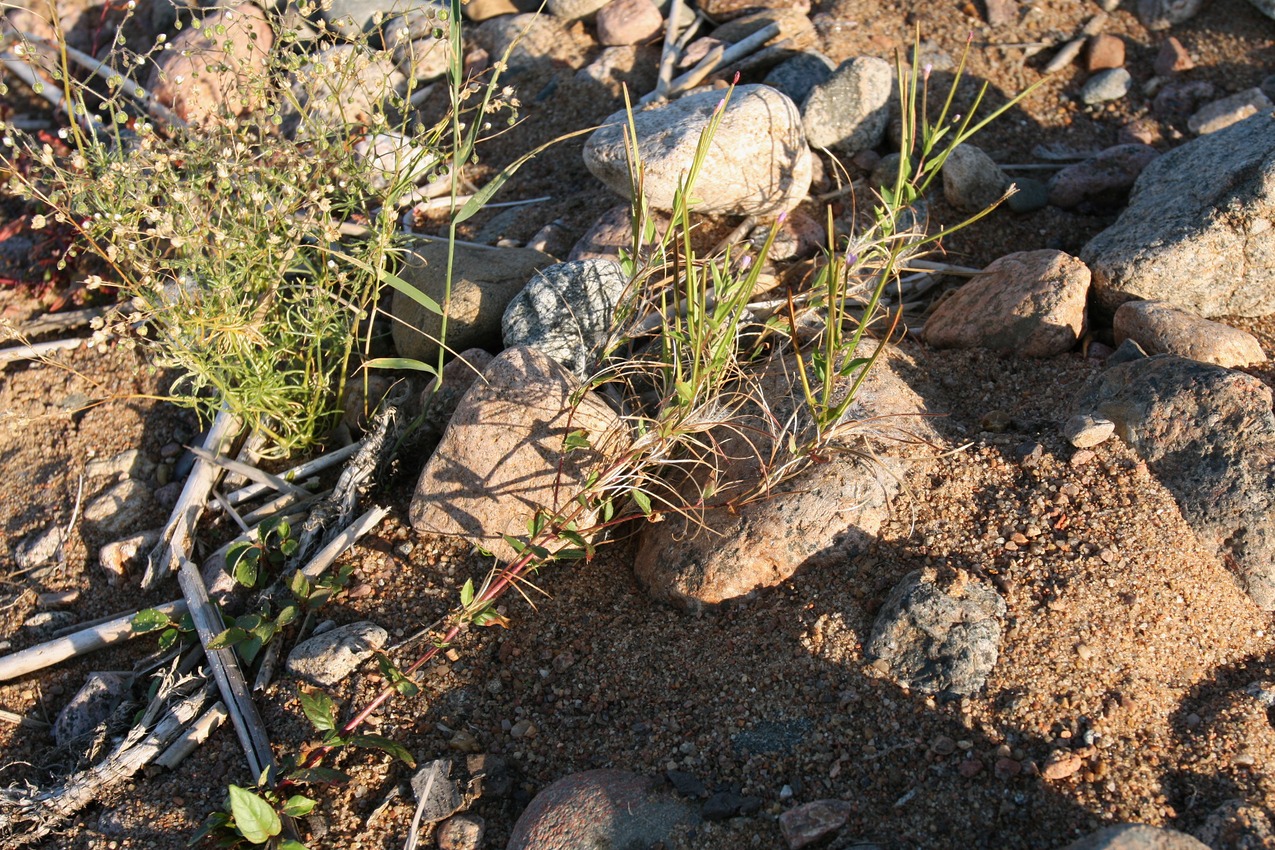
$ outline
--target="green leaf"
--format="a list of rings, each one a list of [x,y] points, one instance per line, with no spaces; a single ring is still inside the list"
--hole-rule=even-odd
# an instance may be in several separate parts
[[[303,795],[294,795],[285,802],[281,810],[284,815],[291,817],[303,817],[311,812],[316,805],[316,801]]]
[[[564,438],[563,446],[565,452],[583,449],[588,449],[591,445],[589,440],[587,431],[582,429],[578,429],[567,434]]]
[[[351,735],[347,742],[353,746],[366,747],[379,750],[399,759],[411,767],[415,767],[415,760],[403,746],[389,738],[383,736],[371,734]]]
[[[256,844],[264,844],[280,833],[282,826],[278,815],[270,804],[263,798],[248,790],[232,784],[229,787],[231,810],[235,825],[247,840]]]
[[[131,621],[131,627],[134,632],[141,634],[152,632],[168,627],[172,621],[168,615],[153,608],[146,608],[134,615]]]
[[[308,691],[304,689],[299,689],[299,696],[303,712],[312,725],[320,732],[332,731],[336,730],[335,709],[335,702],[325,693],[321,691]]]
[[[176,628],[168,628],[161,633],[158,642],[159,649],[166,650],[172,646],[176,641],[180,633]]]
[[[366,361],[364,365],[369,368],[412,370],[425,372],[437,377],[438,373],[437,368],[419,360],[400,357],[378,357]]]
[[[631,496],[634,502],[645,516],[650,516],[652,512],[652,506],[649,496],[642,490],[635,489],[631,492]]]
[[[521,554],[528,546],[522,540],[507,534],[502,535],[504,540],[516,553]]]
[[[309,784],[343,785],[348,783],[351,778],[348,774],[333,768],[319,767],[297,769],[286,777],[294,783]]]
[[[420,687],[409,679],[405,678],[394,682],[394,688],[401,696],[408,697],[413,697],[420,693]]]
[[[246,665],[251,665],[264,645],[264,641],[254,633],[251,637],[236,646],[236,650]]]
[[[290,590],[296,599],[304,601],[309,597],[314,587],[302,572],[298,571],[293,574],[289,584]]]
[[[296,840],[290,838],[288,839],[284,839],[279,845],[279,850],[309,850],[307,846]]]
[[[248,639],[250,635],[245,629],[235,626],[233,626],[213,637],[206,647],[209,649],[223,649],[232,647]]]
[[[289,604],[281,609],[275,620],[275,625],[276,629],[282,629],[296,620],[299,615],[299,609],[297,605],[293,604]]]
[[[601,510],[601,516],[604,523],[610,521],[614,515],[615,512],[614,501],[608,498],[602,502],[600,506]]]
[[[473,601],[475,594],[474,584],[471,577],[465,583],[461,591],[461,603],[462,607],[468,607]]]
[[[210,814],[201,826],[192,836],[186,846],[192,847],[198,844],[215,831],[227,825],[230,821],[230,817],[227,813],[218,811]]]
[[[525,164],[550,147],[574,137],[593,132],[593,126],[554,138],[539,146],[507,166],[470,197],[453,218],[453,226],[462,223],[480,211],[509,179]]]
[[[227,566],[237,583],[245,587],[251,588],[255,587],[258,577],[261,549],[257,545],[245,542],[238,543],[228,552],[226,562]]]

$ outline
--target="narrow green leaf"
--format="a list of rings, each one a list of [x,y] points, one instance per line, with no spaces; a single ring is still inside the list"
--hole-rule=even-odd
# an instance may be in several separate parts
[[[303,817],[311,812],[316,805],[316,801],[303,795],[294,795],[285,802],[282,808],[282,813],[287,816],[292,817]]]
[[[516,553],[521,554],[526,549],[527,544],[517,538],[507,534],[502,535],[504,540]]]
[[[652,512],[652,506],[649,496],[641,490],[636,489],[631,492],[631,496],[634,502],[643,513],[645,515],[649,517]]]
[[[280,833],[282,826],[278,815],[270,804],[260,796],[248,790],[232,784],[229,788],[231,811],[236,826],[247,840],[256,844],[264,844],[272,838]]]
[[[134,615],[131,621],[131,627],[134,632],[141,634],[152,632],[168,627],[172,621],[168,615],[153,608],[146,608]]]
[[[471,577],[465,583],[461,591],[461,603],[462,607],[468,607],[472,602],[475,595],[474,584]]]
[[[321,767],[296,769],[286,777],[293,782],[300,784],[312,784],[343,785],[348,783],[351,779],[349,775],[333,768]]]
[[[415,767],[415,761],[408,750],[398,743],[387,737],[371,734],[351,735],[348,741],[350,745],[378,749],[404,762],[410,767]]]
[[[369,368],[412,370],[425,372],[437,377],[438,373],[435,367],[416,359],[397,357],[379,357],[368,360],[364,365]]]
[[[303,688],[298,691],[303,712],[312,725],[320,732],[332,731],[336,730],[335,703],[326,693],[319,691],[309,691]]]
[[[230,817],[227,813],[218,811],[210,814],[201,826],[192,836],[186,846],[191,847],[195,846],[201,842],[213,832],[227,825],[230,821]]]
[[[453,218],[453,225],[462,223],[483,209],[503,186],[521,167],[547,149],[568,139],[595,131],[593,126],[554,138],[525,154],[506,167],[470,197]]]
[[[244,629],[236,626],[232,626],[214,637],[207,645],[207,649],[222,649],[232,647],[248,639],[249,633]]]
[[[294,839],[289,838],[283,840],[279,845],[279,850],[310,850],[307,846]]]

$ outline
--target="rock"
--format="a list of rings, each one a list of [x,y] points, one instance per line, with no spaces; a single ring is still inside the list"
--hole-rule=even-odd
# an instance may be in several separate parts
[[[502,319],[502,334],[505,347],[522,346],[538,350],[554,359],[578,377],[585,378],[597,364],[597,355],[613,329],[615,310],[628,288],[629,279],[615,261],[603,259],[591,259],[552,265],[540,270],[520,293],[509,302]]]
[[[436,378],[430,380],[420,397],[420,408],[423,412],[422,427],[437,437],[441,437],[462,398],[494,357],[487,350],[472,348],[464,351],[446,363],[442,371],[441,382]]]
[[[891,591],[876,619],[869,639],[864,646],[865,656],[883,661],[890,676],[909,688],[930,694],[961,695],[973,694],[982,688],[998,659],[1001,628],[998,619],[1006,615],[1006,604],[994,588],[961,571],[941,579],[933,570],[911,572]]]
[[[1247,332],[1203,318],[1158,301],[1132,301],[1122,305],[1116,310],[1113,327],[1114,337],[1117,344],[1131,338],[1150,354],[1170,354],[1227,367],[1245,366],[1265,362],[1266,357],[1258,340]]]
[[[764,84],[772,87],[786,95],[795,103],[802,103],[808,96],[814,87],[825,83],[836,69],[836,63],[824,54],[814,51],[805,51],[786,60],[770,70],[764,79]]]
[[[711,795],[704,803],[701,812],[705,820],[716,822],[724,821],[737,816],[753,814],[760,810],[762,800],[757,797],[748,797],[729,791],[722,791]]]
[[[61,524],[55,523],[32,535],[17,547],[13,557],[18,567],[24,570],[40,567],[53,561],[67,540],[67,529]]]
[[[1212,848],[1220,850],[1257,850],[1261,848],[1275,846],[1275,829],[1268,814],[1260,806],[1249,803],[1241,799],[1229,799],[1217,807],[1194,833],[1195,838]]]
[[[889,444],[909,442],[930,433],[920,400],[899,377],[891,361],[903,355],[891,350],[877,362],[862,386],[847,418],[861,423],[854,433],[873,459],[867,462],[851,453],[837,453],[829,462],[811,465],[799,475],[776,486],[769,496],[734,510],[720,507],[696,513],[693,521],[679,514],[669,514],[642,529],[633,571],[652,597],[691,611],[785,581],[807,560],[845,557],[869,544],[888,514],[890,501],[898,490],[905,461]],[[739,483],[759,480],[758,453],[767,457],[770,444],[762,437],[768,421],[755,411],[744,411],[740,423],[747,429],[755,421],[757,433],[749,435],[750,447],[736,428],[713,430],[711,439],[728,456],[717,477],[719,500]],[[759,376],[760,390],[781,422],[793,411],[801,392],[794,365],[776,354]],[[703,470],[695,478],[675,483],[689,505],[701,498]]]
[[[1120,66],[1108,70],[1100,71],[1089,78],[1082,87],[1080,99],[1086,105],[1090,106],[1121,99],[1127,95],[1132,85],[1132,77],[1128,71]]]
[[[702,12],[711,19],[719,21],[728,21],[762,9],[767,10],[790,10],[804,15],[810,12],[811,6],[810,0],[700,0],[697,4]]]
[[[986,0],[986,18],[987,24],[993,28],[999,28],[1012,24],[1018,19],[1020,8],[1018,0]]]
[[[1136,15],[1149,30],[1162,30],[1183,22],[1196,15],[1203,6],[1204,0],[1137,0]]]
[[[537,794],[515,823],[506,850],[605,850],[628,847],[649,847],[668,842],[677,830],[694,825],[698,820],[691,806],[674,796],[656,791],[651,781],[635,774],[615,769],[599,769],[569,775],[552,783]]]
[[[201,27],[184,29],[175,36],[165,50],[156,53],[146,88],[160,101],[189,123],[202,124],[219,115],[241,115],[260,106],[266,75],[265,62],[273,45],[274,35],[266,15],[254,4],[245,2],[233,7],[212,12],[203,19]]]
[[[1111,437],[1115,430],[1115,424],[1107,419],[1087,414],[1078,414],[1068,419],[1063,428],[1063,435],[1073,447],[1084,449],[1101,444]]]
[[[545,6],[549,12],[557,18],[565,22],[591,19],[610,0],[546,0]]]
[[[1132,299],[1161,300],[1206,317],[1226,315],[1263,316],[1275,310],[1275,242],[1270,229],[1275,216],[1275,118],[1261,114],[1213,134],[1195,139],[1156,159],[1140,175],[1131,194],[1129,206],[1115,223],[1092,239],[1079,253],[1093,272],[1098,305],[1110,309]]]
[[[1188,835],[1168,828],[1159,828],[1147,825],[1126,823],[1103,828],[1066,846],[1065,850],[1209,850],[1206,846]]]
[[[511,248],[489,249],[456,244],[446,342],[451,350],[481,347],[494,349],[499,347],[501,318],[510,300],[521,291],[537,270],[553,264],[553,258],[534,250]],[[400,356],[432,363],[437,355],[443,317],[395,289],[390,310],[396,318],[392,331],[395,346]],[[415,244],[404,256],[404,265],[398,276],[442,306],[446,292],[447,246],[444,241]]]
[[[1162,44],[1154,61],[1154,70],[1157,76],[1164,77],[1194,68],[1194,63],[1189,53],[1179,40],[1175,37],[1169,36]]]
[[[1009,182],[1008,177],[984,151],[971,144],[965,143],[954,147],[944,162],[941,172],[945,199],[958,210],[965,212],[977,212],[986,209],[1000,198]]]
[[[1055,749],[1049,755],[1041,770],[1041,777],[1048,781],[1057,781],[1074,775],[1080,770],[1084,763],[1082,758],[1077,753],[1067,750]]]
[[[362,34],[376,31],[387,21],[411,9],[416,9],[428,4],[428,0],[328,0],[320,6],[322,18],[327,22],[330,29],[347,39],[355,39]]]
[[[139,449],[128,449],[109,458],[91,460],[85,467],[85,476],[90,479],[105,477],[149,478],[155,469],[155,463],[143,455]]]
[[[1125,43],[1120,37],[1104,33],[1091,37],[1087,43],[1086,67],[1089,73],[1095,73],[1100,71],[1121,68],[1125,62]]]
[[[482,22],[498,16],[515,15],[521,13],[534,13],[541,7],[541,0],[470,0],[462,6],[462,12],[467,19],[476,22]]]
[[[1206,80],[1189,80],[1191,81],[1171,82],[1161,87],[1156,93],[1152,103],[1152,111],[1156,117],[1168,121],[1179,121],[1194,113],[1201,104],[1214,96],[1216,88]]]
[[[1150,146],[1135,144],[1124,144],[1107,148],[1087,160],[1064,167],[1049,182],[1049,200],[1052,205],[1065,209],[1072,209],[1084,204],[1104,208],[1113,208],[1123,205],[1132,186],[1143,169],[1160,155]]]
[[[790,99],[765,85],[737,86],[723,113],[692,194],[699,202],[694,209],[701,214],[760,215],[789,211],[806,196],[811,180],[811,154],[802,136],[799,114]],[[641,160],[645,170],[645,190],[650,204],[659,209],[672,210],[674,192],[684,172],[690,168],[700,138],[723,99],[722,92],[710,91],[683,97],[664,106],[636,113],[633,117]],[[612,191],[627,199],[632,191],[624,135],[628,125],[625,113],[616,113],[591,135],[583,148],[587,168]]]
[[[1198,135],[1211,134],[1262,112],[1269,113],[1273,105],[1271,101],[1260,88],[1254,87],[1225,98],[1209,103],[1190,116],[1188,120],[1188,128]]]
[[[417,81],[428,82],[446,75],[451,62],[449,11],[444,4],[410,0],[414,5],[406,13],[391,20],[385,25],[384,42],[386,49],[390,50],[399,69],[403,74]]]
[[[1025,214],[1042,209],[1048,205],[1049,192],[1046,184],[1031,178],[1015,178],[1010,185],[1015,190],[1006,201],[1006,206],[1012,211],[1018,214]]]
[[[604,48],[592,62],[576,73],[576,78],[593,82],[605,88],[607,93],[614,99],[621,99],[625,85],[630,92],[650,90],[654,85],[658,63],[658,47],[629,45]]]
[[[605,402],[591,394],[585,395],[573,412],[569,405],[579,382],[548,356],[530,349],[513,348],[496,357],[462,399],[440,443],[421,474],[410,508],[411,523],[416,532],[463,535],[509,562],[517,555],[502,535],[526,536],[527,523],[541,507],[553,511],[568,507],[590,471],[603,457],[607,446],[622,438],[622,422]],[[594,448],[574,450],[563,458],[563,441],[568,431],[585,430]],[[587,513],[577,523],[582,529],[591,526],[595,519]]]
[[[439,850],[481,850],[485,833],[485,821],[481,816],[470,814],[457,814],[440,823],[435,832],[435,837]]]
[[[1275,0],[1248,0],[1252,5],[1269,18],[1275,19]]]
[[[127,580],[129,572],[144,564],[146,558],[161,536],[163,528],[155,528],[103,545],[99,551],[99,563],[106,575],[109,583],[113,586],[120,586]]]
[[[420,821],[427,824],[436,823],[452,816],[464,805],[465,801],[458,784],[450,778],[451,760],[444,758],[435,760],[423,766],[414,773],[410,783],[417,802],[417,810],[420,814]]]
[[[876,57],[859,57],[842,63],[824,83],[814,86],[802,107],[802,120],[808,143],[814,148],[828,148],[841,155],[852,156],[859,151],[875,148],[881,143],[890,118],[894,72],[888,63]]]
[[[1275,418],[1271,412],[1272,391],[1256,378],[1220,367],[1168,355],[1159,355],[1114,365],[1093,378],[1078,395],[1074,409],[1103,416],[1115,423],[1116,433],[1146,461],[1148,468],[1175,497],[1185,518],[1205,545],[1215,549],[1258,605],[1267,611],[1275,608]]]
[[[474,39],[495,61],[508,54],[507,63],[511,74],[540,68],[558,66],[579,67],[582,63],[583,54],[576,42],[557,18],[531,13],[502,16],[485,21],[473,31]]]
[[[388,632],[372,622],[361,621],[334,628],[301,642],[287,655],[286,668],[289,674],[321,687],[331,687],[341,682],[388,641]]]
[[[94,528],[95,533],[109,537],[115,537],[132,531],[155,506],[150,487],[134,479],[126,479],[109,487],[86,505],[83,512],[83,520]]]
[[[598,40],[602,45],[613,46],[629,45],[648,40],[663,30],[664,21],[659,9],[651,0],[611,0],[597,12],[596,25]]]
[[[797,850],[817,842],[841,829],[847,822],[854,809],[853,803],[842,800],[819,800],[786,810],[779,815],[779,827],[789,850]]]
[[[285,99],[281,110],[285,132],[304,138],[323,136],[350,126],[371,124],[386,102],[405,79],[388,51],[364,51],[352,43],[330,47],[317,53],[293,75],[291,84],[292,100]]]
[[[439,162],[436,155],[424,148],[415,144],[411,139],[397,132],[389,132],[361,137],[354,145],[354,153],[369,165],[370,176],[369,183],[375,189],[385,189],[397,181],[406,178],[415,183],[420,183]],[[450,176],[445,173],[435,180],[434,185],[448,181]]]
[[[121,704],[129,697],[134,678],[133,674],[117,672],[94,672],[89,674],[84,684],[59,713],[53,728],[54,740],[59,747],[74,747],[77,743],[85,743],[99,725],[107,721]]]
[[[1089,271],[1082,262],[1060,251],[1040,250],[1008,255],[995,261],[934,308],[922,331],[924,341],[936,348],[987,348],[1030,357],[1049,357],[1070,350],[1085,332],[1085,307],[1090,281]]]
[[[1130,144],[1153,145],[1163,141],[1159,126],[1159,122],[1152,118],[1144,116],[1130,121],[1121,126],[1117,136],[1117,144]]]
[[[748,242],[759,251],[764,247],[772,229],[776,231],[774,240],[767,256],[772,261],[787,261],[797,259],[805,259],[813,255],[827,243],[826,224],[821,223],[797,208],[772,225],[759,225],[750,232]]]
[[[498,755],[487,753],[474,754],[466,758],[466,768],[470,777],[468,791],[474,798],[490,800],[500,800],[509,797],[513,783],[509,767],[506,761]]]
[[[619,260],[621,250],[631,255],[634,249],[632,210],[628,203],[613,207],[601,216],[573,247],[568,257],[569,261],[600,259]],[[666,233],[670,222],[668,216],[655,209],[648,212],[655,225],[655,238],[660,239]]]

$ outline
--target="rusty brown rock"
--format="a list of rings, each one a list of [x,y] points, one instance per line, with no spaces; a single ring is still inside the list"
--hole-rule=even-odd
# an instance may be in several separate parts
[[[1162,44],[1154,61],[1154,71],[1159,76],[1168,76],[1173,73],[1188,70],[1194,67],[1194,63],[1186,49],[1176,37],[1169,36]]]
[[[1079,260],[1055,249],[1010,254],[997,260],[936,307],[921,332],[925,341],[936,348],[987,348],[1033,357],[1048,357],[1070,350],[1085,331],[1085,303],[1090,281],[1089,269]]]
[[[1245,366],[1263,362],[1267,359],[1258,340],[1247,332],[1204,318],[1161,301],[1136,301],[1123,304],[1116,311],[1113,324],[1116,345],[1133,338],[1148,354],[1170,354],[1227,367]]]
[[[1120,37],[1105,33],[1091,37],[1087,43],[1086,66],[1089,73],[1122,67],[1125,62],[1125,43]]]

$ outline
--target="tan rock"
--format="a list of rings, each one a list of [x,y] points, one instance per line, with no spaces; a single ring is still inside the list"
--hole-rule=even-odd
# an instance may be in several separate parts
[[[596,22],[598,40],[602,45],[617,46],[635,44],[651,38],[663,30],[663,18],[657,6],[650,0],[612,0],[598,10]]]
[[[1247,332],[1204,318],[1161,301],[1126,302],[1117,309],[1113,322],[1113,329],[1117,346],[1128,338],[1134,340],[1149,354],[1171,354],[1226,367],[1232,367],[1263,363],[1267,359],[1257,339]]]
[[[1011,254],[996,260],[952,295],[939,303],[925,325],[922,334],[926,342],[936,348],[986,348],[1032,357],[1049,357],[1070,350],[1086,330],[1085,305],[1090,282],[1090,272],[1083,262],[1060,251],[1041,250]]]
[[[587,393],[573,409],[571,400],[580,383],[549,357],[528,348],[511,348],[493,360],[459,404],[436,450],[420,476],[410,509],[411,524],[417,532],[462,535],[508,562],[517,554],[502,536],[526,537],[528,521],[540,510],[570,510],[589,472],[623,439],[621,420],[601,398]],[[593,447],[563,454],[563,442],[568,433],[585,430]],[[585,529],[597,519],[592,513],[582,514],[576,524]]]
[[[214,12],[203,19],[199,29],[189,28],[182,31],[172,40],[171,49],[158,53],[147,87],[163,103],[189,122],[202,123],[219,114],[241,115],[261,104],[267,82],[266,61],[274,40],[274,35],[266,16],[255,4],[245,2],[235,7]]]
[[[1092,73],[1102,70],[1118,68],[1124,66],[1126,53],[1124,41],[1120,37],[1105,33],[1091,37],[1087,44],[1086,66],[1088,71]]]
[[[1056,750],[1050,754],[1045,764],[1041,769],[1041,774],[1044,779],[1054,781],[1066,778],[1078,772],[1083,765],[1083,761],[1079,755],[1073,752],[1062,750]]]
[[[1149,825],[1127,823],[1103,828],[1068,845],[1064,850],[1208,850],[1207,846],[1186,834],[1172,829],[1154,827]]]

